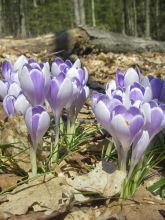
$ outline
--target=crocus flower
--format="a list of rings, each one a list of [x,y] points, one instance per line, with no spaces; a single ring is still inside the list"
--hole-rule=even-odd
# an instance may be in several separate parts
[[[10,61],[5,60],[2,64],[2,75],[5,81],[9,82],[9,84],[12,80],[12,75],[16,74],[15,73],[12,65]]]
[[[73,92],[72,82],[68,77],[67,79],[63,73],[62,73],[57,76],[58,77],[53,77],[51,80],[50,85],[47,96],[47,99],[53,111],[54,115],[54,116],[58,118],[60,116],[61,112],[65,105],[69,102],[70,98],[71,97]]]
[[[128,109],[123,105],[121,103],[118,99],[109,100],[109,98],[105,95],[94,93],[92,97],[92,101],[94,103],[92,104],[94,112],[99,123],[110,133],[114,140],[116,149],[117,149],[118,155],[120,161],[121,167],[125,172],[126,170],[126,163],[128,151],[130,147],[139,133],[141,133],[143,128],[144,122],[144,118],[142,114],[139,109],[135,107],[131,107]]]
[[[4,110],[8,116],[17,114],[18,113],[25,114],[25,113],[27,109],[30,105],[28,101],[24,95],[22,94],[18,95],[17,97],[13,95],[9,95],[5,96],[4,100],[3,101],[3,106]]]
[[[48,63],[44,63],[42,69],[38,64],[38,68],[34,68],[34,70],[30,64],[28,64],[24,65],[21,72],[19,74],[20,85],[22,89],[23,94],[25,95],[28,100],[33,106],[38,105],[42,105],[48,92],[50,84],[50,78],[49,65]]]
[[[17,98],[11,95],[7,95],[7,97],[6,95],[3,101],[3,107],[5,112],[8,116],[13,115],[17,114],[16,113],[16,111],[14,105],[16,99]]]
[[[32,167],[32,171],[33,175],[36,175],[37,171],[36,152],[38,145],[41,141],[44,135],[48,129],[50,124],[50,119],[49,115],[46,111],[42,106],[36,106],[34,107],[29,107],[26,112],[25,115],[25,122],[27,127],[30,134],[33,145],[30,150],[31,163]]]
[[[131,165],[131,170],[133,170],[133,169],[138,162],[143,158],[144,154],[153,138],[165,127],[165,115],[162,109],[165,109],[164,105],[163,104],[160,108],[158,105],[155,101],[150,101],[152,102],[142,104],[141,106],[141,110],[143,113],[145,122],[143,131],[136,139],[133,144],[132,152]]]
[[[52,109],[55,119],[55,131],[56,133],[55,138],[55,142],[53,151],[55,151],[54,156],[53,154],[53,159],[56,163],[56,161],[58,157],[58,149],[59,131],[59,122],[62,110],[63,110],[64,106],[66,106],[72,96],[73,90],[72,83],[70,79],[65,77],[66,76],[62,73],[61,73],[57,76],[52,78],[50,84],[49,90],[47,95],[47,99]]]

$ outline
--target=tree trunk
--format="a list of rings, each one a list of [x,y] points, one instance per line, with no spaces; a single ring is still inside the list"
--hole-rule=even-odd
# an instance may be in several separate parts
[[[159,38],[159,30],[160,32],[159,27],[159,0],[156,0],[155,5],[156,3],[155,7],[156,11],[156,34],[158,40]]]
[[[146,4],[145,11],[146,15],[145,30],[145,36],[146,38],[150,38],[150,0],[146,0]]]
[[[71,29],[67,31],[45,35],[35,38],[31,38],[19,40],[11,39],[0,39],[0,44],[7,48],[11,48],[15,49],[15,48],[23,53],[28,50],[35,53],[41,52],[46,50],[45,57],[50,57],[57,53],[58,55],[67,57],[74,53],[79,54],[88,54],[93,51],[98,53],[100,51],[107,53],[108,52],[129,52],[127,51],[139,52],[150,51],[165,52],[165,42],[139,38],[120,34],[94,28],[87,27],[83,28],[77,28]]]
[[[134,36],[137,37],[138,36],[137,29],[137,15],[136,4],[136,0],[133,0],[133,7],[134,21]]]
[[[80,20],[79,7],[79,2],[78,1],[80,0],[74,0],[74,10],[75,18],[75,22],[76,26],[79,26],[80,24]]]
[[[33,7],[36,8],[38,7],[37,2],[37,0],[33,0]]]
[[[2,0],[0,0],[0,38],[2,36],[3,30],[3,15],[2,12],[3,14],[2,7]]]
[[[25,10],[26,0],[20,0],[20,20],[19,18],[20,24],[20,36],[23,38],[27,37],[26,36],[26,30],[25,15]]]
[[[92,26],[95,27],[96,25],[95,11],[95,0],[91,0],[91,4],[92,14]]]
[[[86,23],[85,12],[84,1],[85,0],[79,0],[79,9],[80,19],[80,23],[83,27]]]
[[[123,25],[122,23],[123,28],[122,26],[122,32],[123,34],[127,34],[129,32],[129,28],[128,13],[128,4],[127,0],[122,0],[122,19]]]

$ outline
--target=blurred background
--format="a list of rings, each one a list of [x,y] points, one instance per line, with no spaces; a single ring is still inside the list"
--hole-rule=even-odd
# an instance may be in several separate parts
[[[165,0],[0,0],[0,37],[11,36],[18,38],[33,37],[44,34],[61,31],[72,28],[76,26],[85,26],[83,25],[93,26],[111,31],[129,35],[155,39],[158,40],[165,40]]]

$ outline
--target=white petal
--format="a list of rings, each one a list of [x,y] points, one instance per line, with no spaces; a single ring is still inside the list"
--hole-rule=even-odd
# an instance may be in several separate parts
[[[29,103],[23,94],[22,94],[18,96],[14,104],[15,109],[17,113],[20,113],[25,114],[25,113],[28,108],[29,106],[30,108],[30,104]]]
[[[139,82],[140,81],[138,73],[133,68],[129,68],[126,72],[124,78],[124,83],[125,87],[126,87],[133,84],[135,82]]]
[[[19,57],[18,58],[14,65],[14,70],[15,72],[20,70],[20,68],[21,70],[23,66],[27,63],[28,63],[28,62],[27,58],[23,55],[22,55]]]
[[[34,86],[30,76],[30,74],[26,66],[24,66],[22,70],[20,76],[19,74],[20,85],[22,89],[23,93],[31,104],[34,105],[35,103],[34,90]]]
[[[65,78],[61,85],[57,95],[57,99],[56,103],[57,101],[56,105],[59,111],[61,111],[63,107],[67,105],[68,102],[70,102],[70,97],[72,96],[73,90],[72,83],[70,79],[66,78]]]
[[[21,90],[20,86],[16,83],[12,83],[9,88],[8,93],[8,95],[12,95],[16,97],[18,96],[21,91]]]
[[[41,113],[39,120],[37,131],[37,136],[36,134],[37,140],[38,144],[42,139],[44,135],[47,131],[49,127],[50,123],[50,119],[49,114],[45,111]]]
[[[95,105],[94,110],[94,112],[96,116],[97,121],[103,126],[103,128],[107,130],[111,135],[110,124],[110,113],[108,109],[105,104],[101,101],[100,101]]]
[[[58,65],[54,62],[53,61],[51,68],[51,72],[53,76],[58,76],[60,73],[61,72]]]
[[[117,115],[113,117],[111,123],[111,127],[118,140],[119,140],[124,149],[127,150],[129,149],[131,143],[130,142],[130,134],[129,127],[126,122],[122,115]]]
[[[74,63],[72,67],[77,68],[81,68],[81,64],[80,59],[77,59]]]
[[[146,102],[147,102],[151,101],[153,97],[152,96],[152,91],[150,87],[146,87],[145,89],[143,101]]]

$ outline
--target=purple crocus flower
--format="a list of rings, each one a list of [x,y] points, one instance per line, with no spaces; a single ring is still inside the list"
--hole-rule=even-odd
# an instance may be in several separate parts
[[[50,119],[49,115],[46,111],[42,106],[36,106],[34,107],[29,107],[26,112],[25,115],[25,122],[27,127],[30,134],[33,145],[30,149],[30,153],[32,169],[32,174],[35,175],[37,174],[37,167],[36,152],[38,145],[41,141],[44,135],[48,129],[50,124]]]
[[[117,149],[119,161],[120,161],[121,167],[125,172],[126,170],[126,163],[128,151],[129,150],[137,135],[142,132],[143,127],[144,123],[144,118],[142,114],[139,109],[135,107],[131,107],[128,109],[117,99],[108,100],[110,99],[105,95],[99,94],[95,92],[92,96],[92,104],[94,112],[99,123],[110,133],[114,140],[116,149]]]
[[[2,64],[2,75],[5,81],[10,82],[8,83],[12,82],[12,78],[15,73],[12,65],[10,61],[5,60]]]
[[[79,59],[78,59],[72,64],[73,63],[69,60],[66,60],[65,62],[60,58],[59,57],[55,59],[55,60],[52,64],[51,68],[51,72],[53,76],[57,76],[61,73],[63,73],[67,76],[66,77],[73,79],[76,78],[83,84],[81,85],[85,85],[88,79],[88,73],[86,68],[85,67],[81,68],[81,63]]]
[[[134,140],[132,151],[131,166],[131,170],[133,170],[133,169],[138,162],[142,159],[147,148],[152,140],[165,126],[165,115],[162,109],[165,109],[163,104],[160,108],[158,105],[155,101],[150,101],[152,102],[142,104],[141,106],[141,110],[143,113],[145,122],[143,132],[137,136],[135,142]]]
[[[4,110],[8,116],[17,114],[18,113],[25,114],[25,113],[27,109],[30,105],[28,101],[24,95],[22,94],[18,95],[17,97],[13,95],[9,95],[5,96],[4,100],[3,101],[3,106]]]
[[[50,119],[49,115],[45,109],[41,106],[36,106],[34,107],[29,107],[26,112],[25,115],[25,122],[27,127],[30,134],[33,145],[33,147],[37,147],[38,145],[41,141],[44,135],[48,129],[50,124]]]
[[[58,118],[60,117],[62,109],[66,106],[72,96],[73,92],[72,82],[68,77],[67,79],[63,73],[60,73],[57,77],[53,77],[51,80],[50,85],[47,96],[47,99],[53,111],[55,117]]]
[[[30,64],[28,64],[24,65],[24,66],[19,74],[20,85],[22,89],[23,94],[25,95],[28,100],[33,106],[38,105],[42,105],[48,92],[50,84],[50,78],[49,65],[48,63],[44,63],[42,69],[38,64],[38,68],[35,66],[34,70]]]
[[[7,95],[7,97],[6,95],[3,101],[3,107],[5,112],[8,116],[13,115],[15,115],[17,113],[15,109],[14,104],[16,99],[17,98],[11,95]]]

